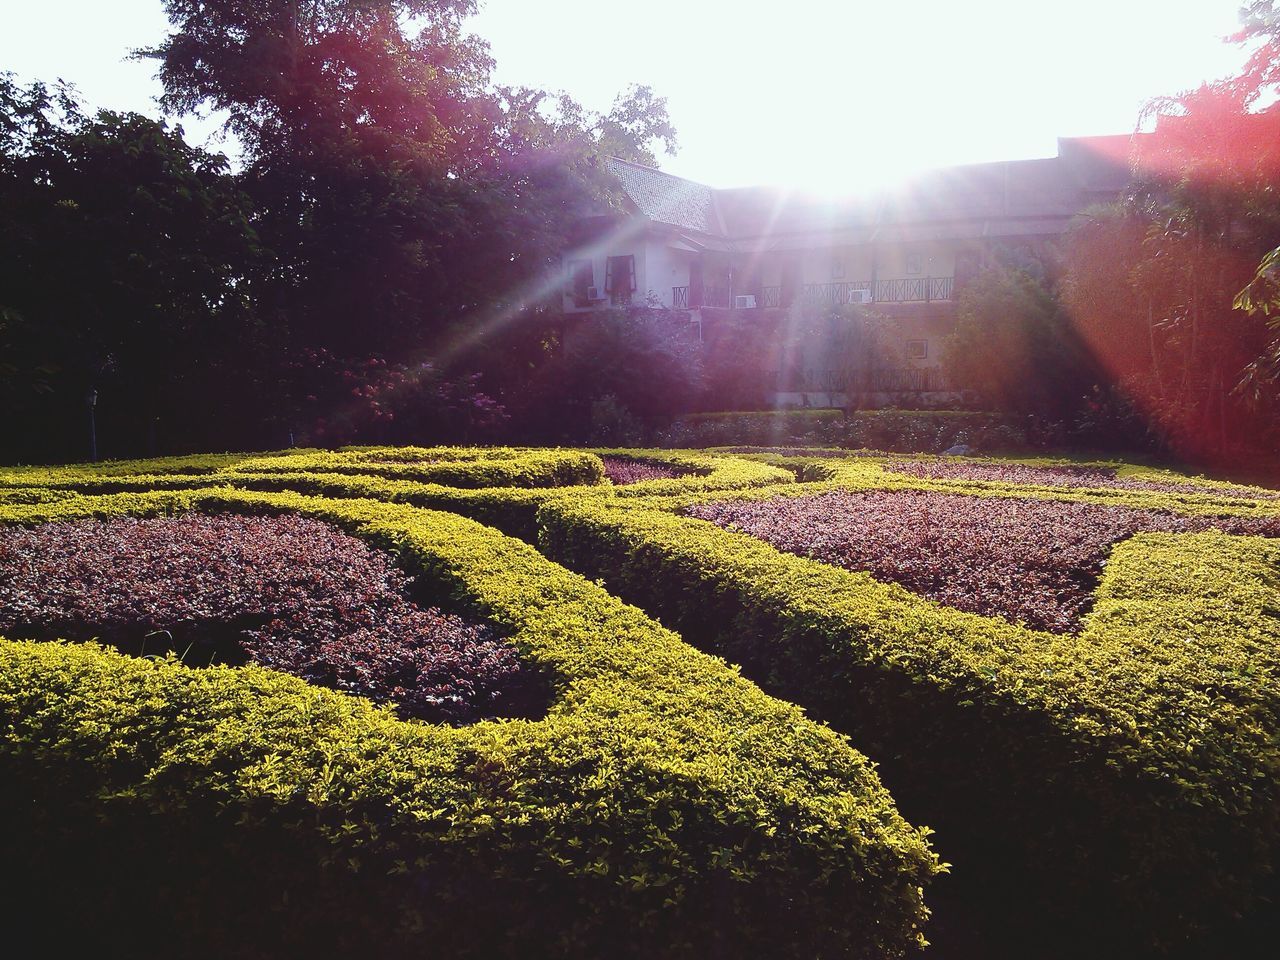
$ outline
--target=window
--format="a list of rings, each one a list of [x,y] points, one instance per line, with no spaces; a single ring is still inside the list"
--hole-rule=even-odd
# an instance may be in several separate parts
[[[589,305],[588,294],[589,288],[594,285],[594,273],[592,260],[570,260],[567,266],[568,280],[566,293],[573,297],[576,306],[583,307]]]
[[[927,359],[927,341],[922,339],[906,340],[906,358],[913,360],[922,360]]]
[[[636,289],[635,259],[634,255],[608,257],[606,263],[606,272],[605,289],[614,305],[629,304]]]
[[[833,257],[831,264],[831,277],[835,280],[839,280],[845,278],[845,264],[844,259],[838,255]]]
[[[905,259],[905,267],[907,275],[919,275],[922,271],[922,257],[920,253],[916,252],[911,252],[906,254]]]

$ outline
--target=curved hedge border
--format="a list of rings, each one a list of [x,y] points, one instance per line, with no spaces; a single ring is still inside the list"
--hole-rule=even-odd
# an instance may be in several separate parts
[[[1280,543],[1210,534],[1164,538],[1138,537],[1116,549],[1095,615],[1079,638],[1034,632],[995,619],[949,610],[865,575],[784,554],[761,541],[673,512],[704,495],[631,503],[549,501],[539,513],[542,550],[676,627],[684,636],[735,661],[774,694],[801,704],[852,735],[885,770],[886,781],[907,813],[935,825],[942,854],[971,876],[993,924],[1020,942],[1022,956],[1089,951],[1122,957],[1148,948],[1184,945],[1266,898],[1280,843]],[[842,486],[886,486],[882,478],[836,466],[846,481],[736,493],[734,499],[789,495]],[[1182,496],[1123,491],[1127,499],[1181,502]],[[1089,499],[1093,493],[1054,490],[1066,499]],[[1042,939],[1051,927],[1059,946]],[[1197,501],[1186,512],[1210,509]]]
[[[927,490],[937,492],[1008,498],[1036,498],[1169,511],[1175,513],[1214,516],[1272,516],[1280,514],[1280,499],[1242,496],[1240,485],[1114,462],[984,458],[946,458],[962,462],[989,463],[1012,463],[1036,466],[1103,466],[1116,468],[1120,477],[1137,480],[1174,481],[1203,487],[1203,491],[1162,491],[1114,487],[1070,487],[991,480],[919,478],[884,469],[884,463],[910,459],[896,454],[870,453],[856,457],[824,457],[814,456],[782,455],[775,453],[737,454],[744,459],[785,470],[808,485],[763,488],[734,494],[735,499],[805,495],[830,490]],[[665,503],[668,508],[715,498],[695,495]]]
[[[921,833],[900,818],[869,764],[844,741],[587,581],[546,560],[531,547],[462,517],[379,502],[216,490],[184,493],[133,493],[0,507],[0,521],[23,522],[198,510],[294,512],[322,519],[396,552],[404,565],[507,630],[524,653],[559,680],[548,718],[451,728],[404,722],[367,703],[255,667],[190,670],[176,661],[134,660],[94,646],[0,642],[0,779],[24,788],[0,790],[0,820],[8,876],[21,882],[9,905],[17,916],[43,916],[54,905],[74,904],[59,927],[40,931],[51,951],[77,931],[97,947],[128,942],[132,954],[247,956],[315,955],[409,956],[427,949],[453,957],[682,956],[895,957],[921,943],[921,887],[939,868]]]
[[[603,463],[592,453],[575,450],[519,450],[508,448],[439,448],[438,452],[422,448],[365,448],[345,451],[283,451],[253,455],[220,455],[181,457],[52,468],[14,468],[0,471],[0,486],[51,486],[106,493],[128,489],[181,488],[203,478],[233,479],[236,474],[298,473],[351,474],[410,480],[462,488],[508,487],[523,488],[556,487],[572,484],[594,485],[604,482]]]
[[[373,499],[459,513],[531,542],[536,536],[536,511],[541,504],[552,498],[630,498],[738,490],[795,483],[795,470],[736,457],[705,455],[691,452],[638,449],[604,449],[581,452],[602,470],[601,455],[627,457],[669,464],[691,471],[692,475],[675,479],[650,480],[617,488],[607,483],[553,487],[460,487],[378,475],[374,461],[403,459],[411,469],[417,461],[430,459],[434,452],[426,448],[358,448],[337,461],[343,470],[300,469],[301,465],[332,463],[335,455],[320,453],[255,455],[225,462],[218,458],[179,458],[131,462],[143,472],[129,476],[120,464],[105,465],[101,472],[92,465],[64,468],[0,470],[0,503],[26,500],[63,495],[63,491],[97,494],[225,487],[270,492],[293,491],[327,497]],[[515,449],[442,448],[452,469],[455,462],[478,461],[477,470],[485,470],[521,456]],[[204,462],[209,468],[201,473],[190,472],[193,462]],[[273,465],[273,469],[250,472],[248,466]]]
[[[456,457],[443,450],[440,455],[422,460],[405,460],[403,452],[395,459],[381,459],[378,448],[366,448],[358,451],[289,454],[242,460],[229,468],[232,473],[332,473],[377,476],[464,488],[513,487],[536,488],[601,484],[604,480],[604,469],[599,457],[587,451],[571,450],[513,450],[500,448],[485,451],[483,456]]]

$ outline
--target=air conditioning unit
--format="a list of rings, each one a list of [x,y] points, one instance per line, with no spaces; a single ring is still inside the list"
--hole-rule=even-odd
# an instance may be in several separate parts
[[[756,297],[753,295],[738,295],[734,297],[734,309],[752,309],[756,308]]]
[[[868,289],[857,289],[850,292],[850,303],[866,305],[873,302],[873,298],[872,291]]]
[[[595,286],[588,286],[586,294],[586,299],[589,301],[603,301],[607,298],[601,289]]]

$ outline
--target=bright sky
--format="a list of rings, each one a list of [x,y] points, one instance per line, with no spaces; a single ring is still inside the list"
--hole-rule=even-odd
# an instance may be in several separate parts
[[[764,4],[745,0],[640,0],[627,4],[582,0],[482,0],[483,9],[471,26],[491,43],[499,82],[563,89],[594,109],[606,109],[616,92],[633,82],[649,83],[667,99],[682,145],[676,158],[662,158],[663,169],[719,186],[771,183],[834,191],[879,184],[923,167],[1054,154],[1056,136],[1129,132],[1144,100],[1235,72],[1244,54],[1219,39],[1236,28],[1239,0],[1081,0],[1049,6],[1027,0],[843,0],[794,0]],[[0,66],[25,78],[65,78],[77,84],[88,103],[154,113],[152,64],[124,62],[128,49],[157,41],[165,28],[159,0],[0,0]],[[212,124],[187,121],[193,139],[203,139]]]

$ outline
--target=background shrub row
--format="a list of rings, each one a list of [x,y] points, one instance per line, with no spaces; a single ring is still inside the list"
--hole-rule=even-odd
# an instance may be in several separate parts
[[[678,447],[711,447],[737,445],[781,446],[802,444],[910,452],[939,452],[961,443],[979,450],[1020,450],[1029,444],[1024,418],[974,411],[913,411],[881,410],[844,413],[840,410],[784,410],[776,411],[732,412],[686,415],[675,420],[667,429],[656,432],[655,445]]]

